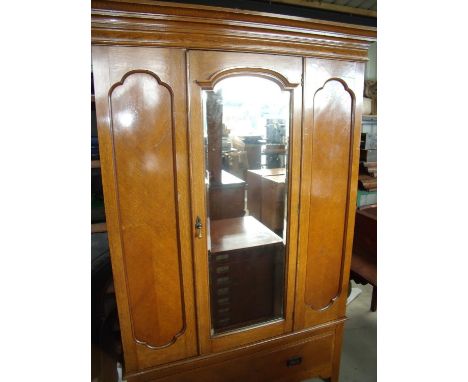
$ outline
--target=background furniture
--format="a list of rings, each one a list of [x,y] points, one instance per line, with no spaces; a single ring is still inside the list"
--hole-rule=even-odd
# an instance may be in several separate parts
[[[129,381],[297,381],[316,376],[338,381],[339,364],[353,239],[364,66],[369,43],[375,40],[375,29],[234,10],[153,2],[92,1],[93,68],[95,79],[95,95],[107,226],[125,362],[125,379]],[[275,286],[279,280],[282,291],[281,302],[255,312],[237,297],[244,286],[223,291],[248,311],[236,322],[268,316],[269,320],[228,331],[214,311],[218,307],[212,298],[223,288],[210,286],[210,266],[216,257],[230,254],[214,251],[213,231],[227,240],[233,234],[212,227],[225,219],[210,219],[209,202],[206,192],[206,151],[204,129],[203,91],[212,91],[223,79],[252,75],[272,82],[290,97],[287,174],[287,231],[280,241],[252,247],[242,246],[246,260],[235,271],[245,273],[249,279],[264,277],[260,285],[249,284],[262,296],[278,294]],[[281,250],[284,273],[276,272],[283,266],[275,262],[277,250]],[[262,224],[263,236],[273,238],[275,234]],[[272,286],[261,291],[261,284]],[[254,217],[236,217],[244,221]],[[256,91],[246,86],[245,92]]]
[[[92,380],[118,382],[117,367],[117,362],[123,362],[123,356],[119,324],[117,314],[117,310],[107,238],[107,233],[96,233],[92,235],[91,244],[91,292],[91,347],[92,367],[91,374]]]
[[[353,252],[351,266],[351,278],[358,283],[365,284],[370,283],[373,287],[373,292],[371,304],[371,311],[377,311],[377,207],[368,207],[368,208],[357,210],[356,215],[353,248]]]
[[[377,116],[373,115],[363,115],[361,132],[360,173],[358,183],[358,189],[357,204],[358,208],[373,206],[377,205]]]
[[[377,115],[364,115],[362,121],[360,153],[360,162],[359,171],[357,205],[358,209],[356,215],[351,273],[351,278],[358,283],[365,284],[370,283],[373,287],[373,292],[371,304],[371,311],[376,311],[377,307]]]
[[[91,72],[91,230],[92,234],[106,232],[105,213],[103,191],[100,167],[99,152],[99,147],[96,116],[94,86],[93,75]]]

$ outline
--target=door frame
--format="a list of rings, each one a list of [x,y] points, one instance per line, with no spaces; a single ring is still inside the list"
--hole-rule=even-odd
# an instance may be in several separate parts
[[[191,172],[192,222],[194,227],[196,217],[200,217],[203,227],[207,227],[205,187],[205,164],[203,134],[203,116],[202,93],[203,89],[212,89],[221,79],[244,74],[255,75],[273,80],[284,90],[290,91],[291,113],[289,139],[288,213],[287,244],[285,268],[284,318],[278,319],[225,333],[214,335],[211,330],[208,248],[205,228],[203,234],[203,239],[196,238],[195,228],[193,229],[194,245],[195,292],[196,296],[199,349],[200,354],[223,351],[290,332],[293,328],[293,316],[296,275],[300,173],[302,106],[302,83],[303,61],[301,57],[268,55],[255,53],[221,52],[189,50],[187,54],[188,71],[187,76],[188,93],[190,162]]]

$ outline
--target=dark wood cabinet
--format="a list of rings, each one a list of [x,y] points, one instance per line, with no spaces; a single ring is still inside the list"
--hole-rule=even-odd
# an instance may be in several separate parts
[[[249,216],[240,218],[218,220],[211,222],[211,231],[217,235],[211,238],[211,249],[209,253],[211,310],[214,333],[235,329],[243,326],[247,326],[281,317],[283,303],[282,299],[283,291],[277,289],[282,288],[282,277],[284,273],[284,263],[282,254],[284,250],[283,240],[253,217]]]
[[[107,225],[125,361],[125,378],[130,381],[297,381],[318,376],[337,382],[351,257],[356,199],[364,68],[368,45],[375,40],[375,29],[320,21],[217,8],[157,2],[92,1],[92,47],[96,108]],[[233,171],[224,158],[246,158],[246,165]]]

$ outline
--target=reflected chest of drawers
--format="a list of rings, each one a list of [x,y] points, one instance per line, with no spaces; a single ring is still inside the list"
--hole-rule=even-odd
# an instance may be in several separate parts
[[[277,290],[283,287],[282,277],[284,273],[284,263],[283,259],[284,245],[282,239],[253,217],[249,216],[240,218],[212,221],[210,227],[212,234],[209,258],[210,264],[211,300],[213,329],[213,333],[224,332],[242,327],[246,327],[277,318],[281,318],[282,312],[282,290]]]

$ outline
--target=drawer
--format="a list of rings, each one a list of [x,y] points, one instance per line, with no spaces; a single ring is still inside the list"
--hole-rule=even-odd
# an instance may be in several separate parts
[[[333,341],[334,337],[333,332],[320,337],[284,348],[278,350],[264,356],[259,356],[249,361],[242,362],[245,368],[244,372],[245,376],[236,380],[251,381],[263,381],[267,382],[280,381],[297,381],[318,376],[326,370],[330,370],[333,357]],[[300,376],[305,376],[305,378],[296,379]],[[232,379],[233,382],[237,379]]]
[[[225,361],[194,369],[176,375],[155,380],[163,382],[203,382],[207,381],[214,382],[298,382],[309,378],[330,375],[333,353],[334,332],[332,331],[307,339],[282,345],[282,346]]]

